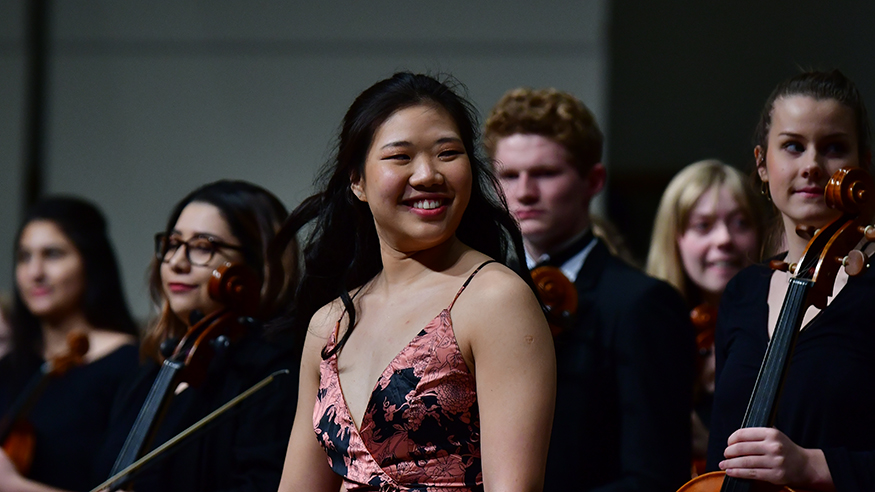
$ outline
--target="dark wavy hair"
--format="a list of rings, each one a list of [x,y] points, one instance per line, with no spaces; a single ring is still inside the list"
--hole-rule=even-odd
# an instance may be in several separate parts
[[[288,212],[280,200],[266,189],[248,182],[233,180],[220,180],[197,188],[176,204],[170,214],[163,232],[170,234],[184,208],[191,203],[206,203],[216,207],[228,225],[232,235],[239,241],[244,261],[259,275],[262,285],[260,308],[255,317],[263,321],[268,320],[289,303],[296,284],[297,260],[297,246],[294,241],[288,242],[280,249],[271,249],[271,245]],[[185,334],[188,325],[171,311],[162,287],[160,269],[161,261],[154,257],[150,268],[150,292],[153,302],[161,309],[161,313],[144,338],[140,353],[145,357],[159,359],[159,346],[167,337],[179,337]]]
[[[300,229],[312,222],[312,228],[303,246],[304,270],[296,295],[294,308],[279,326],[291,327],[299,337],[304,336],[311,317],[318,309],[339,297],[349,315],[349,327],[344,336],[330,352],[323,351],[323,357],[329,357],[344,345],[355,325],[356,313],[350,294],[351,290],[364,284],[382,270],[379,240],[369,206],[354,197],[349,186],[362,175],[367,154],[376,131],[396,111],[416,105],[433,105],[446,111],[456,123],[471,166],[472,178],[471,198],[455,234],[463,243],[511,267],[535,289],[524,267],[522,237],[516,223],[509,213],[506,202],[491,167],[479,152],[479,125],[473,105],[453,91],[458,82],[441,82],[428,75],[400,72],[371,86],[357,97],[345,115],[333,159],[323,167],[316,184],[320,191],[306,199],[291,213],[278,240],[283,241],[295,236]]]
[[[18,262],[20,241],[25,228],[34,221],[48,221],[56,225],[72,243],[82,258],[85,281],[85,290],[81,302],[81,309],[88,323],[97,328],[136,335],[137,327],[130,313],[120,278],[120,272],[114,251],[109,241],[106,221],[103,215],[94,204],[79,198],[58,196],[43,199],[34,205],[27,213],[15,237],[14,249],[16,266]],[[16,284],[14,294],[11,322],[13,329],[13,350],[18,360],[42,349],[41,321],[26,307]]]

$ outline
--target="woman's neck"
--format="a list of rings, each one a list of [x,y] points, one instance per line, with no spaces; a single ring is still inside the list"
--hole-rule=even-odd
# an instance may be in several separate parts
[[[83,313],[80,312],[64,317],[58,320],[43,320],[41,326],[43,345],[42,357],[46,360],[67,351],[67,336],[74,331],[90,332],[93,328],[86,319]]]
[[[785,217],[784,220],[784,225],[785,235],[784,240],[787,247],[788,254],[785,260],[788,263],[796,263],[800,259],[808,244],[809,240],[799,236],[796,232],[796,225],[791,221]]]
[[[435,247],[410,254],[404,253],[385,246],[381,244],[381,256],[383,264],[381,279],[386,285],[396,286],[405,288],[409,285],[415,283],[424,273],[444,271],[455,265],[465,252],[470,249],[454,236],[452,238]]]

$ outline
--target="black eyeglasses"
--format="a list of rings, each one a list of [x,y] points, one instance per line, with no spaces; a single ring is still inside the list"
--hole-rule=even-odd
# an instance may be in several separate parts
[[[184,242],[180,237],[168,236],[166,233],[159,233],[155,235],[155,253],[157,258],[163,262],[169,262],[180,247],[184,247],[185,255],[190,264],[198,266],[207,266],[218,250],[223,248],[240,251],[242,247],[225,243],[211,236],[203,234],[196,235]]]

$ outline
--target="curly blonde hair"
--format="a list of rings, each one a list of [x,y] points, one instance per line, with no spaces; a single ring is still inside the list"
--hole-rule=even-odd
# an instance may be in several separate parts
[[[491,111],[486,121],[484,133],[484,145],[490,157],[494,157],[497,144],[500,139],[519,133],[544,136],[563,146],[572,158],[571,164],[582,174],[601,161],[604,137],[591,111],[580,101],[569,94],[552,88],[544,89],[516,88],[505,93]]]

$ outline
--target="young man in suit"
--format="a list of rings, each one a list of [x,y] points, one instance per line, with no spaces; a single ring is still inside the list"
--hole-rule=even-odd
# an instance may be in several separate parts
[[[650,278],[611,254],[603,241],[593,236],[589,211],[591,200],[604,186],[607,172],[601,161],[603,136],[591,112],[573,96],[554,90],[514,89],[505,94],[492,110],[486,123],[485,140],[510,207],[523,232],[529,268],[546,263],[558,267],[574,283],[578,294],[578,309],[571,322],[555,339],[558,370],[557,401],[547,467],[545,491],[673,491],[690,478],[690,414],[694,356],[693,331],[686,308],[679,294],[669,284]]]

